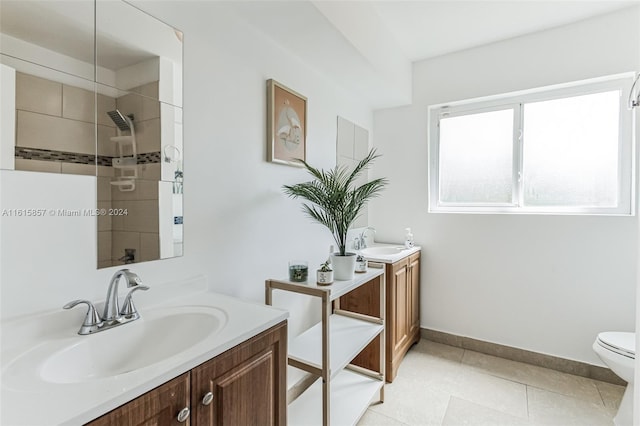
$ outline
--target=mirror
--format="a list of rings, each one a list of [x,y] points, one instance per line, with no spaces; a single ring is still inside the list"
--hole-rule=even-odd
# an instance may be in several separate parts
[[[122,90],[135,92],[175,106],[182,107],[182,32],[125,2],[109,0],[98,0],[96,4],[96,82]],[[157,87],[150,87],[149,83],[156,83]]]
[[[94,19],[95,5],[93,0],[62,0],[58,1],[40,0],[25,1],[21,0],[1,0],[0,5],[0,43],[2,54],[81,78],[93,82],[95,73],[94,54]]]
[[[0,168],[74,174],[94,174],[95,139],[94,46],[94,2],[89,0],[71,1],[32,1],[4,0],[0,2],[1,96],[2,119],[0,137]]]
[[[55,173],[95,175],[97,179],[98,268],[173,257],[182,255],[182,180],[183,176],[182,103],[182,33],[124,1],[102,0],[40,1],[2,0],[0,8],[0,109],[2,113],[0,133],[0,168]]]
[[[0,167],[4,169],[59,173],[95,175],[96,133],[96,95],[93,82],[65,73],[8,56],[2,55],[0,66],[0,104],[2,109],[0,139]],[[99,132],[102,126],[98,126]]]
[[[369,134],[368,130],[342,117],[337,116],[336,150],[337,156],[336,161],[338,165],[345,166],[348,170],[352,170],[357,163],[367,156],[369,152]],[[360,216],[353,223],[353,228],[368,227],[368,206],[365,205]],[[364,173],[357,178],[356,185],[362,185],[368,181],[368,174]]]
[[[108,153],[105,157],[98,157],[98,184],[97,189],[98,207],[98,268],[178,256],[182,255],[182,109],[139,94],[135,91],[128,92],[98,85],[103,91],[112,93],[113,110],[99,109],[99,114],[110,121],[111,136],[98,140],[98,151]],[[147,91],[158,87],[155,82],[136,89]]]

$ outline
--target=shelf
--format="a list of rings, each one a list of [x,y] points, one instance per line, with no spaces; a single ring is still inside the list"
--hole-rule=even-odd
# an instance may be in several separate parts
[[[272,288],[283,289],[307,294],[318,295],[323,292],[329,294],[329,300],[333,301],[376,277],[384,274],[384,269],[370,266],[367,272],[363,273],[356,273],[354,279],[350,280],[335,280],[333,284],[329,285],[318,285],[315,281],[315,270],[309,272],[309,282],[294,282],[287,280],[270,280]]]
[[[329,316],[330,352],[329,359],[330,377],[334,377],[363,349],[379,334],[383,331],[383,325],[374,323],[337,314]],[[289,357],[322,369],[322,323],[318,323],[292,340],[289,345]]]
[[[342,426],[355,425],[365,412],[373,398],[383,385],[383,381],[374,379],[348,370],[343,370],[331,381],[330,390],[330,424]],[[288,406],[288,425],[322,425],[322,382],[319,378],[315,383]]]
[[[331,285],[317,285],[315,281],[299,283],[286,280],[265,280],[265,302],[271,306],[273,290],[289,291],[320,298],[322,320],[292,340],[289,345],[288,363],[299,371],[309,372],[291,387],[289,397],[294,399],[289,404],[289,424],[330,426],[355,425],[366,410],[377,392],[381,401],[383,395],[385,370],[384,357],[385,334],[384,330],[385,288],[385,268],[380,265],[376,267],[370,264],[370,269],[364,273],[355,275],[353,280],[337,280]],[[373,317],[346,310],[341,310],[339,305],[331,302],[367,283],[379,287],[379,311]],[[367,369],[349,365],[374,339],[379,335],[380,355],[377,366]]]

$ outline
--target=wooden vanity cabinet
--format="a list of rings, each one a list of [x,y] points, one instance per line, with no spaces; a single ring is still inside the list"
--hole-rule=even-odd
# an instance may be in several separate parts
[[[387,284],[388,297],[387,306],[390,327],[388,332],[387,361],[387,381],[392,382],[397,374],[397,370],[404,356],[411,346],[420,340],[420,310],[419,306],[420,300],[419,290],[420,282],[420,251],[402,260],[386,266],[391,270]]]
[[[89,426],[207,426],[268,425],[286,426],[286,383],[287,327],[284,321],[176,378],[89,423]],[[183,408],[188,408],[190,413],[181,423],[177,417]]]
[[[281,325],[245,342],[209,361],[191,370],[192,390],[191,404],[193,417],[192,424],[199,426],[234,426],[239,425],[254,426],[286,426],[286,383],[287,333],[286,324]],[[204,398],[210,392],[213,396],[213,402],[206,404]]]
[[[392,382],[396,376],[399,365],[410,347],[420,339],[420,251],[392,264],[386,264],[386,347],[385,358],[386,382]],[[374,302],[377,298],[375,286],[363,286],[346,295],[341,297],[340,304],[344,309],[369,315],[373,315],[377,308]],[[374,369],[380,359],[375,340],[354,360],[354,364],[370,369]]]
[[[407,305],[410,306],[409,320],[410,318],[409,337],[411,344],[416,343],[419,341],[421,333],[420,332],[420,252],[419,252],[409,257],[408,272],[409,284],[410,292],[409,297],[410,301]]]
[[[90,426],[116,426],[153,425],[164,426],[191,425],[188,416],[185,422],[180,423],[177,419],[178,412],[189,406],[190,398],[190,382],[189,373],[186,373],[156,388],[118,408],[89,423]]]

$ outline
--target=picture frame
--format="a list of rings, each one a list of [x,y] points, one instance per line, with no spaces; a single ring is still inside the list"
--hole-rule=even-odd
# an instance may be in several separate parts
[[[267,82],[267,143],[268,161],[276,163],[299,167],[304,166],[300,163],[293,160],[297,159],[306,160],[306,154],[307,140],[306,136],[307,122],[307,98],[302,95],[270,78]]]

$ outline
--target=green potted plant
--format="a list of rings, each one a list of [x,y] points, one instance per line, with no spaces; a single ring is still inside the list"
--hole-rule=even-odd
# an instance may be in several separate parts
[[[283,186],[283,191],[292,198],[302,198],[310,203],[303,203],[303,210],[310,218],[327,227],[332,234],[338,248],[338,252],[332,253],[331,258],[335,279],[340,280],[354,279],[356,253],[347,252],[347,232],[368,201],[379,194],[387,183],[387,179],[381,177],[356,187],[355,181],[378,156],[373,148],[350,172],[346,167],[337,165],[328,171],[317,169],[300,159],[295,160],[303,165],[314,179],[304,183]]]
[[[329,259],[323,263],[317,271],[317,285],[327,285],[332,284],[334,280],[334,276],[332,268]]]

